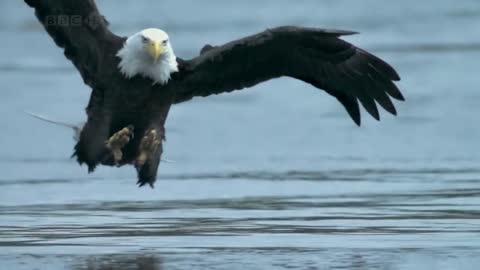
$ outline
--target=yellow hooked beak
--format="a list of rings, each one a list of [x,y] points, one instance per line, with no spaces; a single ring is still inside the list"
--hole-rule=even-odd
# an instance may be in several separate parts
[[[152,41],[150,41],[147,46],[146,49],[146,50],[151,56],[155,63],[156,61],[157,63],[158,58],[163,54],[165,53],[165,47],[158,42]]]

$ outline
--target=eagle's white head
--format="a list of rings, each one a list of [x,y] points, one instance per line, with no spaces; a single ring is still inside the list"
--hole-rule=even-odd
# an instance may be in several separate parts
[[[174,53],[167,33],[159,29],[153,28],[149,28],[130,36],[126,41],[123,47],[118,51],[117,55],[121,60],[119,64],[120,71],[128,78],[139,75],[152,79],[154,83],[166,84],[170,78],[172,72],[178,72],[178,67],[175,54]]]

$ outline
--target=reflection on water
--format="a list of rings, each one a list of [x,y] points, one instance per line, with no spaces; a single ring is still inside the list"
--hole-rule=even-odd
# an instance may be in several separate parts
[[[168,31],[179,57],[195,56],[205,43],[217,44],[276,25],[295,24],[357,30],[363,34],[346,37],[351,41],[377,54],[395,66],[403,78],[399,85],[408,101],[398,105],[398,118],[387,116],[379,123],[365,117],[361,128],[356,127],[335,100],[303,83],[281,79],[257,86],[255,90],[195,100],[172,109],[167,124],[166,156],[178,162],[161,164],[158,182],[154,190],[136,188],[134,171],[130,168],[101,168],[91,176],[70,159],[72,144],[70,131],[47,125],[25,115],[22,111],[31,111],[67,122],[82,122],[89,93],[77,73],[36,23],[32,13],[21,1],[0,1],[0,10],[8,10],[0,18],[0,31],[3,37],[0,55],[0,78],[2,85],[0,104],[0,137],[0,269],[357,269],[476,269],[480,262],[480,152],[478,120],[480,99],[477,59],[480,55],[480,29],[478,25],[478,1],[436,1],[435,5],[414,0],[391,2],[377,0],[353,1],[306,1],[293,5],[288,0],[256,1],[255,6],[239,1],[192,1],[188,10],[184,1],[125,1],[120,5],[115,1],[98,1],[116,32],[130,33],[146,27],[159,26]],[[370,16],[372,7],[378,12]]]
[[[126,254],[128,255],[105,256],[101,257],[93,256],[88,258],[84,261],[76,262],[72,270],[136,270],[161,270],[161,262],[157,257],[153,256],[148,256],[142,255],[134,256]]]

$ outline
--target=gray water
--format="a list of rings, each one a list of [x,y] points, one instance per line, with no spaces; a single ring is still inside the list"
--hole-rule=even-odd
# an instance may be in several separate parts
[[[0,32],[1,36],[0,65],[1,92],[0,111],[0,269],[427,269],[477,269],[480,262],[480,131],[478,118],[480,114],[480,82],[478,60],[480,56],[480,4],[477,0],[397,1],[370,0],[358,1],[297,1],[277,0],[255,1],[106,1],[99,1],[99,6],[116,32],[127,35],[152,25],[169,31],[177,56],[193,57],[205,43],[218,44],[277,25],[291,24],[356,30],[363,33],[346,39],[384,58],[397,69],[403,79],[399,84],[408,101],[397,103],[399,117],[383,114],[381,123],[364,115],[362,128],[356,127],[336,100],[326,94],[298,81],[278,79],[241,92],[194,100],[174,107],[168,118],[165,157],[177,162],[161,164],[156,189],[135,187],[135,172],[131,167],[117,168],[102,167],[90,175],[69,158],[73,145],[70,131],[38,121],[22,113],[27,110],[72,123],[84,121],[89,92],[76,71],[37,23],[31,10],[19,0],[0,1]]]

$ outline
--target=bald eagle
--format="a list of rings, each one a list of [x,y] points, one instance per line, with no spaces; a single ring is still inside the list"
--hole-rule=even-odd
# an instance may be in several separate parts
[[[127,38],[118,36],[109,31],[107,22],[99,12],[93,0],[24,0],[28,5],[35,9],[35,14],[55,43],[64,50],[64,54],[78,70],[85,83],[93,89],[86,109],[87,121],[82,127],[73,155],[80,164],[86,164],[90,173],[99,164],[114,166],[133,164],[137,170],[139,187],[148,184],[153,187],[162,152],[162,142],[165,137],[164,124],[172,104],[180,103],[198,96],[206,96],[248,88],[265,81],[284,76],[301,80],[323,90],[338,100],[356,124],[360,125],[359,102],[370,115],[379,120],[378,104],[394,116],[396,111],[391,99],[405,100],[393,81],[401,80],[392,66],[377,57],[341,39],[340,36],[354,34],[356,32],[291,26],[276,27],[220,46],[205,45],[198,57],[188,60],[176,57],[168,34],[162,30],[153,28],[143,30]]]

